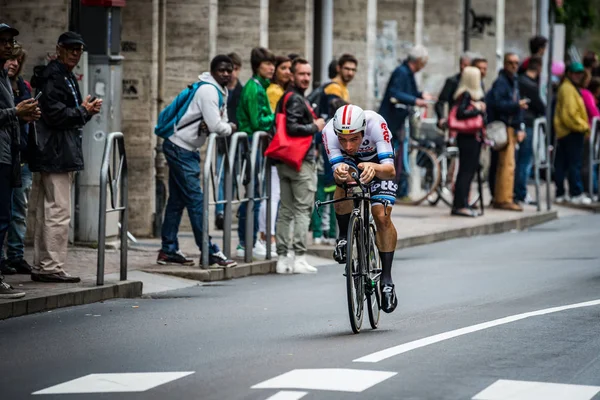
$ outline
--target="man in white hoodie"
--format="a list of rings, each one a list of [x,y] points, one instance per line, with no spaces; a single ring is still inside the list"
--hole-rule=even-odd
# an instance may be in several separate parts
[[[231,59],[225,55],[218,55],[211,61],[210,72],[206,72],[199,76],[200,81],[204,82],[197,90],[186,112],[178,123],[182,128],[178,130],[176,125],[174,134],[164,141],[163,149],[169,168],[169,196],[166,207],[162,227],[162,246],[157,259],[158,264],[194,265],[194,261],[182,254],[179,248],[177,235],[184,208],[187,208],[197,246],[202,249],[203,194],[200,183],[200,157],[198,150],[204,143],[209,132],[214,132],[224,136],[230,135],[238,129],[235,124],[228,122],[226,106],[228,94],[227,86],[230,82],[233,66]],[[236,262],[227,258],[215,244],[209,242],[209,266],[225,268],[236,266]]]

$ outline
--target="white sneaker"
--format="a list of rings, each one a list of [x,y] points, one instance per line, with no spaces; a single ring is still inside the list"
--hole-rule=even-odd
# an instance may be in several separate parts
[[[592,199],[582,193],[578,196],[573,197],[570,201],[572,203],[570,204],[581,205],[588,205],[592,203]]]
[[[293,266],[294,260],[293,253],[288,253],[288,255],[279,257],[277,262],[276,269],[276,273],[281,274],[291,274],[295,271],[293,271]]]
[[[238,244],[236,248],[236,257],[239,258],[244,258],[245,256],[245,248],[239,244]]]
[[[259,239],[256,243],[253,249],[253,256],[260,259],[266,259],[267,250],[266,247],[266,242]],[[271,246],[271,258],[277,258],[278,256],[276,252],[275,250],[274,252],[275,246],[273,243]]]
[[[301,256],[296,256],[294,262],[293,272],[299,274],[304,274],[317,273],[318,269],[313,266],[310,265],[306,260],[306,256],[304,255],[299,255]]]
[[[599,201],[599,197],[598,195],[594,195],[592,198],[593,203],[594,202],[598,202]]]
[[[320,237],[318,238],[314,238],[313,243],[316,245],[320,245],[325,244],[326,239],[322,238],[324,237]]]
[[[556,198],[554,203],[563,204],[570,200],[569,199],[568,196],[564,195],[566,196],[561,196]]]

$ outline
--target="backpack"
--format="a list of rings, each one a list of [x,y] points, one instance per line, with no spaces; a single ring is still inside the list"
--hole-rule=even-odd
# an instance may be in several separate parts
[[[202,119],[202,115],[187,123],[179,127],[177,125],[186,112],[198,89],[204,84],[208,84],[214,86],[217,90],[219,98],[219,108],[221,109],[224,104],[223,96],[220,90],[213,83],[202,81],[198,81],[188,86],[180,92],[172,102],[160,112],[154,131],[156,135],[164,139],[165,139],[173,135],[175,131],[175,126],[179,129],[183,129],[201,120]]]
[[[334,84],[338,84],[337,82],[331,81],[320,86],[315,90],[308,95],[307,99],[309,103],[319,117],[323,117],[325,120],[329,120],[329,107],[331,99],[338,96],[333,95],[329,95],[325,94],[325,90],[329,85]]]

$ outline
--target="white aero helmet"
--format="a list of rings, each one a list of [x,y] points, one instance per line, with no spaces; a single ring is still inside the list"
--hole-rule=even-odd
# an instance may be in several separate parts
[[[337,135],[354,134],[364,132],[366,128],[366,118],[363,109],[355,105],[348,104],[341,107],[337,110],[333,118],[333,127],[334,131]]]

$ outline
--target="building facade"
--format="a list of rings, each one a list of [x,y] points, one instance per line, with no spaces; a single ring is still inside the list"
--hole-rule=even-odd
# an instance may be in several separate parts
[[[366,108],[377,108],[391,72],[405,56],[412,45],[422,44],[429,48],[430,62],[418,78],[423,89],[434,94],[440,90],[445,78],[457,70],[459,56],[463,49],[464,0],[131,0],[127,0],[122,12],[121,53],[123,57],[122,130],[125,134],[130,175],[129,179],[130,231],[136,236],[150,236],[154,234],[157,209],[157,188],[164,179],[164,159],[157,157],[157,141],[153,131],[157,114],[186,85],[196,80],[199,74],[208,70],[210,59],[216,54],[237,51],[244,62],[241,79],[244,83],[251,75],[249,57],[251,48],[259,45],[267,47],[277,54],[299,53],[315,64],[315,79],[321,79],[321,65],[329,63],[328,55],[338,56],[346,52],[354,54],[359,62],[357,76],[349,87],[352,101]],[[539,9],[538,0],[473,0],[469,26],[471,50],[485,55],[490,61],[490,70],[486,83],[492,84],[503,51],[515,51],[525,56],[528,51],[528,38],[538,31]],[[58,35],[69,28],[72,0],[44,0],[42,8],[40,0],[0,0],[0,19],[22,31],[19,39],[30,53],[24,76],[30,77],[34,65],[43,64],[48,53],[53,53]]]

